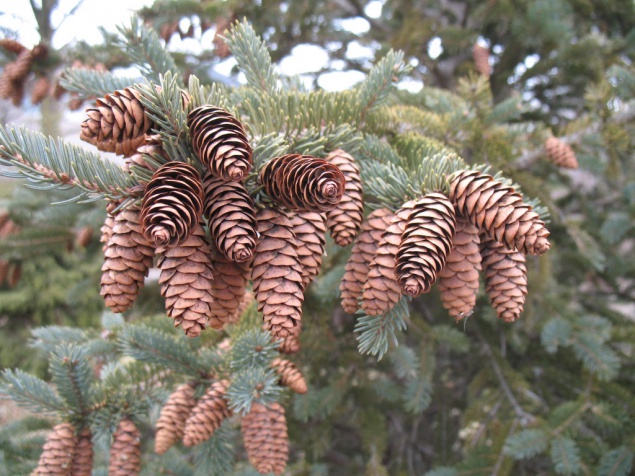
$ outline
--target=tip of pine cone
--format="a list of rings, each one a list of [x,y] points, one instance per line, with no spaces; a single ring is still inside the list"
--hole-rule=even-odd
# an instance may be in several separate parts
[[[162,227],[155,227],[152,231],[151,236],[151,241],[155,243],[156,248],[163,247],[169,243],[170,239],[170,233],[166,228]]]
[[[323,195],[330,198],[332,197],[336,197],[340,194],[341,188],[340,184],[334,181],[328,181],[323,185],[322,190]]]
[[[234,261],[239,262],[243,262],[247,261],[251,259],[253,255],[252,250],[245,248],[244,248],[237,251],[236,252],[234,256]]]
[[[417,296],[425,292],[425,291],[420,284],[413,280],[408,280],[402,285],[402,290],[406,295],[413,296]]]
[[[534,253],[537,255],[541,255],[545,253],[550,250],[550,242],[545,238],[544,238],[537,241],[534,246]]]

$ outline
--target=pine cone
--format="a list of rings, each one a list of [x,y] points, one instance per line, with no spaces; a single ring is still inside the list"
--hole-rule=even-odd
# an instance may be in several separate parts
[[[258,305],[258,311],[263,313],[263,319],[267,329],[271,332],[274,338],[283,338],[290,334],[299,335],[301,328],[302,304],[303,300],[302,269],[298,256],[296,241],[289,218],[282,211],[274,209],[261,209],[256,216],[260,238],[256,248],[252,271],[253,288]]]
[[[480,250],[485,278],[485,287],[491,303],[497,313],[497,316],[507,322],[512,322],[519,318],[522,312],[527,292],[527,281],[525,261],[525,256],[517,251],[511,251],[496,241],[481,235],[481,243]]]
[[[342,306],[346,313],[353,314],[359,309],[359,300],[362,296],[364,286],[367,281],[370,265],[376,253],[382,235],[388,226],[394,214],[386,208],[373,211],[362,224],[361,232],[358,236],[353,247],[350,257],[346,264],[345,272],[340,285],[341,299]]]
[[[114,312],[118,313],[123,312],[132,306],[140,289],[144,284],[144,280],[153,264],[154,250],[141,232],[139,208],[132,206],[118,213],[113,222],[112,234],[104,247],[105,262],[102,267],[101,292],[107,306]],[[111,231],[107,228],[110,222],[107,218],[102,239]]]
[[[160,157],[165,161],[169,160],[162,146],[162,141],[159,134],[154,134],[150,135],[145,135],[143,143],[137,149],[135,153],[126,159],[123,169],[131,173],[131,168],[135,166],[146,170],[154,174],[158,169],[156,166],[152,165],[144,158],[144,154],[152,156],[156,155]]]
[[[456,225],[456,219],[453,205],[446,196],[439,193],[430,193],[417,200],[406,224],[397,253],[395,273],[404,293],[413,297],[429,292],[446,262],[447,256],[450,252]]]
[[[346,180],[339,168],[323,160],[310,156],[295,154],[289,154],[270,160],[261,170],[259,176],[259,182],[263,184],[265,191],[272,200],[293,211],[301,211],[326,212],[335,208],[340,202],[344,193]]]
[[[76,234],[75,238],[76,244],[80,247],[84,248],[88,246],[92,240],[94,233],[93,228],[89,226],[85,226],[80,229]]]
[[[69,475],[73,459],[76,449],[77,441],[74,428],[70,423],[67,422],[56,425],[48,436],[39,459],[38,465],[32,474],[35,476]]]
[[[521,195],[515,192],[513,188],[506,186],[495,180],[492,176],[475,171],[462,171],[454,176],[450,184],[450,201],[454,203],[457,212],[466,218],[491,238],[503,244],[511,250],[517,249],[526,254],[535,254],[540,255],[549,250],[550,246],[547,238],[549,234],[544,223],[528,204],[523,203]]]
[[[162,409],[158,420],[155,441],[155,452],[158,454],[163,454],[174,444],[183,437],[185,429],[185,423],[196,403],[194,397],[195,389],[191,384],[186,383],[179,386],[170,396]]]
[[[352,156],[340,149],[330,153],[325,160],[330,163],[337,166],[343,174],[345,178],[345,190],[341,200],[338,206],[327,213],[327,226],[335,242],[340,246],[345,247],[352,243],[359,232],[364,218],[364,208],[363,206],[361,174],[359,167]]]
[[[208,172],[204,179],[204,194],[205,198],[204,215],[208,220],[211,237],[217,247],[227,259],[240,262],[251,261],[257,240],[255,213],[253,201],[241,183],[235,182],[225,182],[221,179],[216,178]]]
[[[110,458],[108,472],[108,476],[135,476],[139,474],[141,470],[141,436],[139,431],[135,424],[129,419],[123,419],[120,422],[113,436],[113,440],[110,451]]]
[[[12,39],[6,38],[2,38],[4,39],[0,39],[0,47],[13,54],[18,55],[28,49],[17,41]]]
[[[19,53],[15,61],[6,65],[5,68],[6,73],[9,80],[15,83],[23,83],[31,71],[31,68],[34,60],[34,56],[32,50],[25,50]]]
[[[212,245],[210,248],[212,261],[212,272],[213,276],[212,293],[214,300],[211,304],[211,319],[217,320],[223,323],[233,323],[238,321],[242,314],[240,308],[244,300],[246,289],[250,274],[250,264],[232,261],[226,258]]]
[[[70,472],[70,476],[92,476],[93,456],[93,450],[92,435],[89,428],[85,427],[79,435],[74,455],[72,461]]]
[[[545,141],[545,146],[547,157],[558,167],[570,169],[578,169],[578,162],[574,152],[568,144],[555,137],[550,137]]]
[[[101,151],[110,152],[128,157],[134,154],[139,146],[143,144],[145,134],[156,126],[146,113],[145,108],[140,101],[141,94],[135,88],[126,88],[114,92],[96,100],[96,107],[87,109],[88,118],[82,123],[80,138],[85,141],[95,146]]]
[[[202,202],[203,192],[201,180],[197,171],[190,165],[179,162],[168,162],[159,168],[155,173],[145,189],[141,211],[141,219],[144,234],[149,241],[153,243],[159,252],[167,248],[172,248],[184,242],[196,227],[202,214]]]
[[[307,393],[307,384],[301,372],[294,363],[285,359],[277,358],[272,361],[271,367],[275,369],[280,378],[280,384],[289,388],[299,394],[303,394]]]
[[[481,262],[481,256],[479,251],[480,239],[478,229],[461,217],[457,217],[456,231],[452,243],[452,250],[448,256],[446,265],[439,274],[438,286],[443,305],[457,321],[470,315],[475,305],[479,287],[479,273],[482,269]]]
[[[407,220],[414,207],[414,201],[408,201],[400,209],[391,219],[378,244],[376,252],[370,264],[367,279],[363,288],[361,307],[369,315],[380,315],[393,308],[401,297],[402,291],[395,274],[396,260],[396,255]]]
[[[40,76],[35,83],[32,90],[31,99],[32,104],[40,104],[48,95],[51,88],[49,79],[45,76]]]
[[[269,408],[259,403],[254,402],[249,413],[242,418],[241,429],[247,454],[252,465],[262,474],[273,473],[280,476],[285,469],[289,453],[289,446],[284,408],[278,403],[273,403]]]
[[[212,42],[214,46],[214,53],[222,59],[227,58],[231,53],[229,47],[223,38],[234,19],[235,18],[230,17],[228,18],[221,18],[216,21],[216,32]]]
[[[252,291],[246,290],[245,294],[232,319],[231,322],[237,322],[251,305],[255,301],[255,297]]]
[[[296,335],[290,334],[282,339],[282,341],[278,349],[279,353],[290,354],[294,354],[300,351],[300,343],[299,339]]]
[[[313,280],[320,270],[324,252],[326,228],[323,215],[315,212],[298,212],[291,215],[291,223],[293,232],[296,238],[297,250],[298,257],[301,265],[303,287],[306,288]]]
[[[209,253],[209,248],[204,230],[199,223],[191,235],[180,246],[167,250],[158,261],[157,265],[161,272],[159,280],[161,287],[161,294],[165,299],[165,305],[168,316],[174,319],[175,327],[181,325],[186,335],[190,337],[197,337],[207,324],[214,328],[222,327],[222,322],[215,319],[207,322],[211,315],[212,293],[212,265]]]
[[[194,152],[213,175],[227,182],[232,181],[237,182],[245,178],[252,168],[252,150],[247,139],[243,126],[236,118],[227,111],[221,108],[213,106],[202,106],[192,110],[188,116],[188,125],[190,129],[192,145]]]
[[[228,408],[227,403],[224,397],[230,382],[227,380],[221,380],[213,383],[204,396],[197,402],[185,424],[185,431],[183,441],[184,445],[189,446],[193,446],[201,443],[210,438],[213,434],[221,425],[224,419],[232,416],[232,411]]]
[[[472,52],[475,69],[483,76],[489,78],[491,74],[491,69],[489,63],[489,55],[490,57],[489,49],[480,45],[478,43],[474,44]]]

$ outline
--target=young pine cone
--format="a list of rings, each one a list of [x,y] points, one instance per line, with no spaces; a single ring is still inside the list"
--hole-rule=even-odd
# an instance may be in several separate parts
[[[296,241],[289,218],[280,210],[267,208],[260,210],[256,216],[260,238],[256,248],[252,271],[253,288],[258,305],[258,311],[263,313],[263,319],[266,327],[276,339],[299,334],[301,329],[302,303],[304,299],[303,290],[301,264],[298,257]]]
[[[278,403],[274,403],[268,407],[254,401],[249,413],[242,418],[241,429],[245,446],[249,460],[260,474],[273,473],[280,476],[284,471],[287,463],[289,452],[289,446],[284,408]]]
[[[414,201],[409,201],[403,205],[397,213],[391,218],[390,223],[383,234],[379,242],[376,253],[370,265],[367,279],[364,285],[361,305],[363,310],[369,315],[380,315],[393,308],[402,296],[402,291],[395,273],[396,261],[396,256],[408,218],[413,211]]]
[[[277,358],[272,361],[271,367],[272,366],[280,378],[280,384],[289,388],[299,394],[303,394],[307,393],[307,384],[301,372],[294,363],[285,359]]]
[[[481,245],[480,250],[485,278],[485,287],[491,303],[497,313],[497,316],[507,322],[512,322],[519,318],[522,312],[527,292],[527,282],[525,257],[521,252],[509,250],[496,241],[481,235]]]
[[[196,404],[194,397],[195,389],[191,384],[186,383],[179,386],[170,396],[162,409],[158,420],[155,441],[155,452],[158,454],[163,454],[174,444],[183,437],[185,429],[185,422],[189,417],[193,408]]]
[[[76,449],[77,441],[74,428],[70,423],[66,422],[56,425],[48,436],[39,459],[38,465],[32,474],[34,476],[65,475],[70,474],[70,470]]]
[[[141,93],[133,88],[125,88],[96,100],[96,107],[87,109],[86,113],[88,117],[81,125],[80,139],[85,141],[97,147],[100,151],[111,152],[128,157],[134,154],[139,146],[143,144],[145,135],[156,125],[146,113],[145,108],[140,101]]]
[[[252,260],[257,238],[255,212],[253,200],[240,182],[225,182],[208,173],[204,177],[204,215],[208,220],[211,237],[219,251],[228,259],[232,261],[244,262]]]
[[[185,431],[183,441],[184,445],[189,446],[193,446],[201,443],[210,438],[213,434],[221,425],[224,419],[231,416],[232,412],[228,407],[225,395],[229,382],[228,380],[221,380],[213,383],[204,396],[197,402],[185,424]]]
[[[129,419],[123,419],[120,422],[113,436],[113,440],[110,451],[110,458],[108,472],[108,476],[135,476],[139,474],[141,470],[141,436],[139,431],[135,424]]]
[[[135,300],[153,263],[154,250],[141,232],[140,213],[138,207],[133,206],[121,211],[113,218],[108,216],[102,230],[102,240],[107,239],[104,249],[105,260],[102,267],[101,292],[106,304],[113,312],[120,313],[125,311],[131,307]],[[112,222],[113,227],[109,228]]]
[[[555,137],[549,137],[545,143],[546,154],[550,161],[554,163],[558,167],[570,169],[578,169],[578,162],[572,148],[566,143]]]
[[[238,321],[242,314],[240,309],[245,297],[247,284],[249,280],[250,272],[250,263],[242,263],[230,260],[225,257],[216,249],[214,245],[210,245],[210,250],[212,261],[212,272],[213,276],[212,293],[214,300],[211,304],[211,313],[210,318],[225,323],[233,323]]]
[[[183,243],[196,227],[202,214],[203,202],[203,192],[201,180],[197,171],[190,165],[179,162],[168,162],[159,168],[155,173],[145,189],[141,211],[141,218],[144,234],[149,241],[153,243],[159,252]]]
[[[220,328],[224,324],[216,319],[211,319],[211,305],[213,301],[212,290],[213,275],[209,249],[204,229],[198,224],[191,235],[181,245],[166,251],[158,261],[157,266],[161,271],[159,282],[161,289],[161,294],[165,299],[165,305],[168,316],[174,319],[175,328],[180,325],[188,337],[197,337],[204,328],[208,325],[213,328]]]
[[[296,154],[288,154],[271,160],[261,169],[259,176],[259,182],[263,184],[265,191],[273,201],[293,211],[299,211],[326,212],[335,208],[340,202],[344,193],[346,179],[338,167],[315,157]]]
[[[340,285],[341,299],[342,306],[347,313],[353,314],[359,309],[359,300],[363,293],[363,288],[367,280],[371,262],[375,255],[382,235],[386,230],[394,214],[385,207],[372,212],[362,224],[361,231],[354,243],[350,257],[346,264],[345,272]]]
[[[93,456],[93,450],[92,435],[89,428],[85,427],[81,432],[78,437],[77,443],[70,469],[70,476],[92,476]]]
[[[438,275],[445,265],[447,257],[451,249],[456,223],[454,208],[447,197],[439,193],[430,193],[415,202],[413,210],[407,221],[396,256],[396,264],[395,273],[404,293],[413,297],[429,292]]]
[[[291,215],[291,224],[296,240],[298,257],[301,264],[303,285],[305,289],[313,280],[320,270],[324,252],[326,228],[323,215],[315,212],[298,212]]]
[[[192,147],[195,153],[213,175],[227,182],[237,182],[245,178],[252,168],[252,150],[247,139],[243,126],[236,118],[227,111],[221,108],[213,106],[201,106],[191,111],[188,116],[188,123],[192,140]]]
[[[475,305],[479,287],[479,273],[482,269],[481,262],[481,256],[479,251],[480,239],[478,229],[461,217],[457,217],[456,231],[452,243],[452,250],[448,256],[446,265],[439,274],[438,286],[443,305],[457,321],[470,315]]]
[[[456,206],[456,211],[476,226],[489,237],[503,244],[510,250],[518,250],[525,254],[533,254],[540,255],[549,250],[550,246],[548,239],[549,232],[538,215],[531,207],[522,201],[522,196],[509,187],[495,180],[492,176],[476,171],[466,171],[458,172],[452,179],[450,185],[450,201]]]
[[[345,178],[345,190],[339,205],[335,208],[327,212],[327,226],[336,244],[343,247],[348,246],[358,234],[364,218],[363,200],[362,197],[363,194],[360,169],[352,156],[340,149],[330,153],[325,160],[330,163],[337,166],[343,174]]]

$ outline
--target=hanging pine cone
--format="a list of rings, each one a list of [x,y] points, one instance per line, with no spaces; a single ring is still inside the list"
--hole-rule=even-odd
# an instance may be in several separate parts
[[[195,153],[212,174],[225,181],[239,182],[252,170],[252,150],[247,139],[245,131],[240,121],[227,111],[221,108],[207,105],[193,109],[188,116],[188,124],[191,135],[192,147]]]
[[[363,293],[363,288],[368,276],[370,264],[376,253],[378,245],[382,235],[388,226],[394,214],[385,207],[372,212],[363,223],[359,234],[352,249],[351,255],[346,264],[345,272],[340,285],[341,299],[341,304],[346,313],[353,314],[359,309],[359,300]]]
[[[259,182],[263,184],[265,191],[272,200],[293,211],[301,211],[326,212],[337,207],[344,193],[346,180],[339,168],[323,160],[310,156],[295,154],[289,154],[270,160],[262,169],[259,175]]]
[[[511,251],[496,241],[481,235],[481,243],[480,250],[485,279],[485,287],[491,303],[497,313],[497,316],[507,322],[512,322],[519,318],[522,312],[527,292],[527,282],[525,256],[517,251]]]
[[[128,157],[134,154],[139,146],[143,144],[145,134],[155,127],[154,123],[146,113],[145,108],[140,101],[141,93],[133,88],[127,88],[114,92],[96,100],[96,107],[87,109],[86,113],[88,117],[81,125],[80,139],[85,141],[97,147],[100,151],[111,152]]]
[[[274,338],[283,338],[291,334],[299,335],[301,328],[302,304],[303,300],[302,269],[297,253],[297,247],[291,224],[287,216],[282,211],[268,208],[259,211],[256,217],[260,236],[256,249],[252,272],[253,288],[258,305],[258,311],[263,313],[263,319],[267,329],[271,332]]]
[[[186,335],[190,337],[197,337],[206,326],[211,313],[212,293],[212,265],[209,253],[209,247],[203,227],[198,223],[191,235],[180,245],[165,252],[157,262],[157,267],[161,270],[159,281],[161,288],[161,294],[165,299],[165,305],[168,316],[174,319],[175,327],[181,325]],[[213,327],[223,323],[211,322],[208,324]]]
[[[517,249],[523,253],[540,255],[549,250],[550,246],[548,239],[549,232],[546,228],[544,223],[528,204],[523,203],[521,194],[516,193],[514,189],[499,182],[489,175],[476,171],[469,171],[465,170],[455,175],[450,184],[450,199],[456,207],[457,212],[466,218],[491,238],[503,244],[511,250]]]
[[[284,408],[278,403],[274,403],[268,407],[254,401],[249,413],[242,418],[241,429],[245,446],[249,460],[259,473],[263,474],[272,473],[279,476],[284,472],[289,454],[289,446]]]
[[[401,237],[406,225],[408,217],[413,210],[414,202],[410,201],[403,205],[400,209],[391,219],[378,244],[376,253],[370,264],[368,275],[363,290],[361,308],[369,315],[380,315],[393,308],[401,297],[402,291],[395,274],[396,256],[401,241]]]
[[[13,39],[7,38],[2,38],[0,41],[0,47],[13,54],[18,55],[28,49],[17,41]]]
[[[340,246],[344,247],[349,245],[358,234],[364,219],[363,199],[362,196],[363,192],[361,178],[361,173],[359,167],[352,156],[340,149],[331,152],[326,158],[326,161],[338,167],[345,177],[345,190],[341,200],[338,206],[327,213],[327,226],[335,242]]]
[[[201,180],[197,171],[190,165],[179,162],[168,162],[159,168],[155,173],[145,189],[141,211],[141,220],[144,234],[148,240],[154,244],[158,252],[181,244],[186,240],[198,223],[202,213],[202,202],[203,192]]]
[[[478,229],[460,216],[457,219],[456,230],[452,244],[452,250],[448,256],[446,266],[440,271],[438,285],[443,305],[457,321],[470,315],[475,305],[479,287],[479,273],[482,269],[481,262],[481,256],[479,251],[480,239]]]
[[[291,334],[282,339],[282,341],[278,349],[279,353],[290,354],[294,354],[300,351],[300,342],[298,337]]]
[[[250,274],[250,265],[246,263],[241,263],[230,260],[226,258],[211,244],[210,250],[212,261],[212,272],[213,276],[212,293],[214,301],[211,304],[211,311],[210,320],[219,321],[221,325],[238,321],[242,314],[240,308],[245,296],[247,283],[248,283]]]
[[[280,384],[289,388],[293,391],[299,394],[303,394],[307,393],[307,384],[301,372],[294,363],[285,359],[277,358],[272,361],[271,367],[274,368],[280,379]]]
[[[489,78],[491,74],[491,69],[489,63],[489,58],[490,56],[489,49],[480,45],[478,43],[474,44],[472,52],[475,69],[484,77]]]
[[[210,438],[213,434],[221,425],[224,419],[231,416],[232,412],[228,407],[225,395],[230,382],[227,380],[221,380],[213,383],[206,393],[197,403],[193,408],[191,414],[186,422],[183,440],[184,445],[189,446],[197,445]]]
[[[141,232],[139,208],[132,206],[127,209],[120,211],[113,220],[107,219],[103,229],[102,239],[112,232],[104,248],[105,261],[102,267],[101,292],[107,306],[114,312],[118,313],[123,312],[130,308],[134,302],[140,289],[144,285],[144,281],[153,263],[154,250]],[[108,225],[112,222],[114,226],[111,231]]]
[[[73,426],[66,421],[55,426],[45,442],[37,467],[31,475],[36,476],[69,475],[71,466],[74,454],[75,454],[77,442]]]
[[[315,212],[298,212],[291,215],[291,223],[293,232],[296,238],[297,250],[298,257],[301,264],[302,274],[302,281],[305,289],[319,273],[321,266],[324,252],[326,228],[323,215]]]
[[[160,157],[165,161],[169,160],[167,155],[162,146],[162,141],[159,134],[153,134],[151,135],[145,135],[143,143],[139,146],[134,154],[127,158],[123,167],[122,168],[128,172],[131,172],[133,167],[137,167],[144,169],[153,174],[159,169],[147,161],[143,155],[158,156]]]
[[[245,312],[251,305],[255,300],[255,296],[251,290],[247,290],[242,300],[235,313],[234,318],[232,318],[231,322],[236,322],[242,317]]]
[[[72,461],[70,472],[70,476],[92,476],[93,454],[92,434],[89,428],[85,427],[78,436],[77,444]]]
[[[204,194],[205,198],[204,215],[208,219],[210,234],[216,246],[226,258],[233,261],[244,262],[252,259],[257,239],[255,213],[253,201],[241,183],[235,182],[225,182],[208,173],[204,177]]]
[[[10,63],[5,66],[5,71],[9,80],[15,83],[21,83],[23,84],[30,72],[34,59],[34,55],[32,50],[25,50],[18,54],[18,55],[14,62]]]
[[[76,244],[80,247],[84,248],[88,246],[92,240],[93,236],[94,236],[94,232],[93,228],[89,226],[84,226],[80,230],[76,232],[75,239]]]
[[[545,148],[547,156],[556,166],[569,169],[578,169],[578,162],[572,148],[566,143],[555,137],[549,137],[545,143]]]
[[[51,87],[50,82],[46,76],[40,76],[36,81],[33,87],[31,97],[31,102],[34,104],[40,104],[48,95]]]
[[[415,202],[414,207],[405,227],[397,253],[395,273],[404,293],[413,297],[429,292],[446,262],[447,256],[450,252],[456,225],[454,207],[445,195],[438,193],[430,193]]]
[[[194,397],[195,389],[191,384],[186,383],[181,385],[172,393],[163,407],[156,425],[155,450],[156,454],[163,454],[173,445],[184,436],[185,423],[196,403]]]
[[[108,472],[108,476],[137,476],[141,470],[141,436],[139,431],[135,424],[129,419],[123,419],[120,422],[113,436],[113,440],[110,451],[110,458]]]

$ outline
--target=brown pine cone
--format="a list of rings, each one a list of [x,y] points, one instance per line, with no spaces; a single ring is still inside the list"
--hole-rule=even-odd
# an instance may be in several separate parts
[[[2,38],[0,41],[0,47],[13,54],[18,55],[23,52],[27,50],[27,48],[17,41],[13,39],[7,38]]]
[[[10,263],[4,260],[0,259],[0,285],[2,285],[5,281],[7,279],[10,266]]]
[[[132,206],[127,209],[120,211],[112,221],[114,226],[110,231],[109,226],[111,220],[107,219],[103,229],[102,239],[112,232],[104,248],[105,261],[102,267],[101,292],[106,304],[113,312],[120,313],[125,311],[131,307],[135,300],[153,263],[154,250],[141,232],[139,208]]]
[[[76,234],[75,239],[76,244],[80,247],[84,248],[88,246],[92,240],[94,233],[93,228],[89,226],[85,226],[80,229]]]
[[[241,306],[243,304],[246,292],[246,287],[249,280],[250,272],[250,263],[241,263],[230,260],[226,258],[211,244],[210,249],[212,261],[212,272],[213,276],[212,293],[214,301],[211,304],[211,315],[210,317],[223,323],[232,323],[237,322],[242,315]]]
[[[401,237],[406,225],[408,217],[412,213],[414,205],[412,200],[403,205],[391,219],[378,244],[376,252],[370,264],[367,279],[364,285],[363,290],[361,308],[369,315],[380,315],[393,308],[402,296],[402,292],[395,273],[397,251],[401,242]]]
[[[550,137],[545,141],[545,146],[547,157],[558,167],[570,169],[578,169],[578,162],[572,148],[566,143],[555,137]]]
[[[69,475],[72,462],[76,449],[77,441],[74,428],[70,423],[67,422],[56,425],[48,436],[39,459],[38,465],[32,474],[35,476]]]
[[[141,470],[141,436],[139,431],[135,424],[129,419],[123,419],[120,422],[113,436],[113,440],[110,451],[110,458],[108,472],[108,476],[135,476],[139,474]]]
[[[197,337],[204,328],[208,325],[213,328],[220,328],[224,324],[217,319],[211,317],[211,305],[213,301],[212,290],[212,265],[209,253],[209,247],[203,227],[199,223],[192,234],[181,245],[167,250],[158,260],[157,267],[161,270],[159,281],[161,288],[161,294],[165,299],[165,305],[168,316],[174,319],[175,328],[180,325],[188,337]]]
[[[288,460],[289,446],[286,421],[284,408],[278,403],[274,403],[267,407],[259,403],[254,402],[249,413],[242,418],[241,429],[245,446],[249,460],[260,474],[273,473],[280,476],[284,471]]]
[[[213,175],[225,181],[239,182],[252,170],[252,150],[247,139],[245,131],[240,121],[227,111],[221,108],[207,105],[193,109],[188,116],[188,124],[191,135],[192,148],[201,161]]]
[[[292,334],[291,334],[283,338],[278,350],[280,353],[289,354],[294,354],[300,351],[300,342],[298,337]]]
[[[155,440],[155,452],[158,454],[163,454],[174,444],[183,437],[185,429],[185,423],[196,403],[194,397],[195,389],[191,384],[186,383],[179,386],[170,396],[161,411],[157,424]]]
[[[511,251],[496,241],[481,235],[480,251],[482,258],[482,265],[484,269],[485,287],[491,303],[497,313],[497,316],[507,322],[512,322],[519,318],[522,312],[527,292],[527,282],[525,256],[517,251]]]
[[[296,154],[289,154],[270,160],[260,171],[259,180],[267,194],[272,200],[293,211],[301,211],[326,212],[338,206],[344,194],[346,179],[338,167],[323,160],[311,156]]]
[[[338,149],[330,153],[325,160],[330,163],[337,166],[343,174],[345,178],[345,190],[339,205],[335,208],[327,212],[327,226],[336,244],[343,247],[347,246],[352,243],[359,232],[364,218],[363,193],[360,170],[353,157],[342,150]]]
[[[131,167],[137,167],[145,169],[154,174],[158,169],[156,166],[152,165],[144,158],[144,154],[152,156],[155,155],[162,157],[165,162],[169,159],[162,146],[162,141],[159,134],[154,134],[150,135],[145,135],[143,143],[138,147],[135,153],[125,160],[125,163],[123,169],[131,173]]]
[[[141,220],[144,234],[149,241],[153,243],[159,252],[167,248],[172,248],[184,242],[196,227],[202,214],[203,202],[203,192],[201,180],[197,171],[190,165],[180,162],[168,162],[158,169],[146,187],[142,203],[141,214]]]
[[[346,313],[353,314],[359,309],[359,300],[363,293],[363,288],[368,276],[370,264],[376,253],[381,236],[388,226],[394,214],[385,207],[372,212],[363,223],[359,234],[352,249],[351,255],[346,264],[345,272],[340,285],[341,299],[341,304]]]
[[[298,212],[290,215],[291,219],[292,230],[296,237],[297,253],[301,264],[303,285],[305,289],[313,280],[320,270],[322,262],[322,257],[324,253],[326,228],[323,214],[312,212]]]
[[[233,412],[229,409],[225,398],[225,394],[230,383],[227,379],[213,383],[203,397],[197,402],[185,424],[185,430],[183,440],[184,446],[193,446],[201,443],[210,438],[213,434],[221,425],[224,419],[231,416]]]
[[[252,259],[257,239],[255,213],[254,204],[249,194],[240,182],[225,182],[207,172],[204,179],[204,215],[208,220],[211,237],[219,251],[228,259],[233,261],[244,262]]]
[[[258,223],[259,241],[256,248],[252,271],[253,290],[258,304],[258,311],[263,313],[263,319],[266,327],[276,339],[299,334],[301,330],[302,304],[303,300],[302,269],[298,256],[295,236],[292,230],[292,226],[286,214],[280,210],[267,208],[259,211],[256,217]]]
[[[26,78],[29,74],[34,60],[34,56],[32,50],[25,50],[18,54],[17,59],[13,62],[6,65],[5,68],[6,73],[9,80],[15,83],[23,83]]]
[[[80,139],[85,141],[97,147],[101,151],[110,152],[128,157],[134,154],[139,146],[143,144],[145,135],[156,125],[146,113],[145,108],[140,101],[141,93],[133,88],[126,88],[96,99],[96,107],[87,109],[88,118],[82,123]]]
[[[407,221],[396,256],[396,264],[395,273],[404,293],[413,297],[429,292],[446,262],[447,256],[450,252],[456,225],[454,207],[445,195],[438,193],[430,193],[415,202],[414,208]]]
[[[491,69],[489,63],[489,58],[490,56],[489,49],[480,45],[478,43],[474,44],[472,52],[475,69],[484,77],[489,78],[491,74]]]
[[[92,435],[89,428],[85,427],[78,436],[77,443],[70,470],[70,476],[92,476],[93,456],[93,450]]]
[[[443,306],[449,310],[449,314],[458,321],[470,315],[475,305],[479,287],[479,273],[482,269],[481,262],[481,256],[479,251],[480,239],[478,229],[463,218],[457,217],[456,231],[452,243],[452,250],[448,256],[446,266],[440,271],[438,285]]]
[[[496,180],[492,176],[475,171],[464,170],[456,175],[451,179],[449,200],[456,206],[456,211],[490,237],[505,245],[508,249],[513,250],[517,249],[523,253],[540,255],[549,250],[550,246],[548,239],[549,232],[546,228],[544,223],[528,204],[523,203],[521,195],[515,192],[513,188],[504,185]]]
[[[45,76],[40,76],[36,81],[33,87],[31,97],[31,102],[34,104],[38,104],[42,102],[48,95],[51,87],[49,79]]]
[[[227,18],[221,18],[217,20],[215,25],[216,29],[215,35],[212,41],[214,48],[214,53],[222,59],[227,58],[231,53],[229,47],[223,38],[231,24],[234,20],[234,17],[229,17]],[[212,26],[211,22],[208,28]]]
[[[271,365],[279,376],[281,385],[288,387],[295,392],[299,394],[303,394],[307,393],[307,384],[301,372],[294,363],[285,359],[277,358],[273,360]]]

